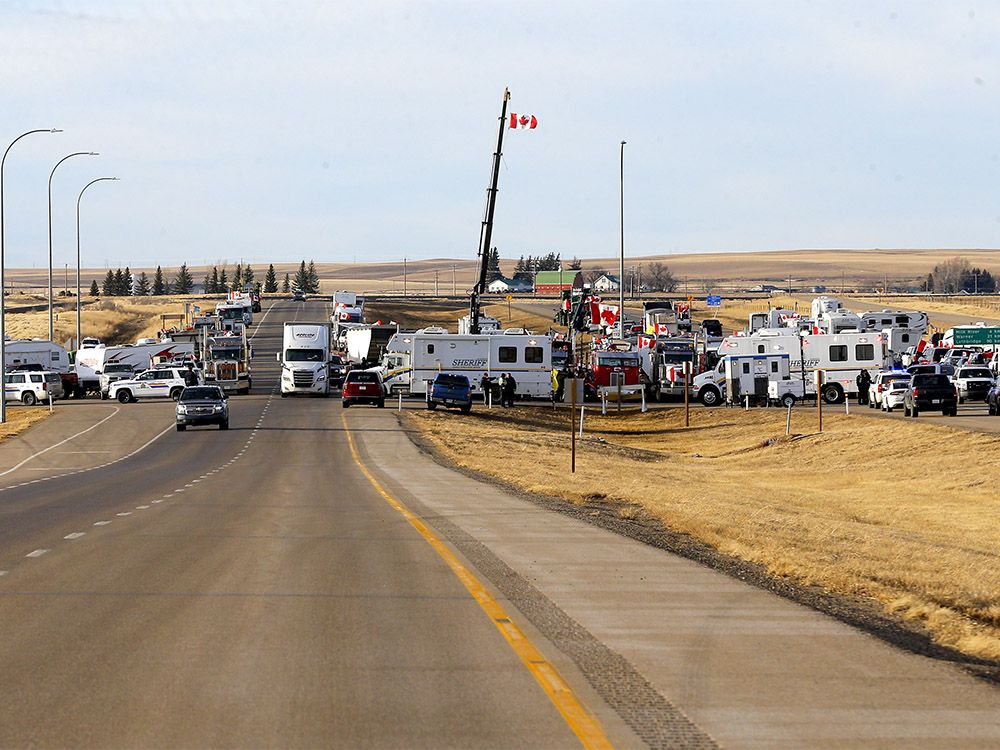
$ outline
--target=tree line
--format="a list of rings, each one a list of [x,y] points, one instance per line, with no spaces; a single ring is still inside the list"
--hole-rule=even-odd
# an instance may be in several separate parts
[[[997,288],[996,280],[989,271],[976,267],[972,267],[969,261],[962,257],[956,257],[935,266],[926,279],[924,285],[926,291],[945,294],[952,294],[961,292],[993,294]]]
[[[194,289],[194,279],[186,264],[182,264],[174,276],[168,279],[159,265],[151,280],[144,271],[137,276],[132,273],[129,267],[108,270],[101,285],[96,279],[92,281],[89,294],[93,297],[130,296],[158,296],[174,294],[190,294]],[[210,272],[206,273],[203,284],[205,294],[223,294],[233,291],[252,290],[257,293],[277,293],[279,289],[278,276],[271,263],[262,282],[256,278],[256,273],[250,264],[237,264],[230,277],[227,267],[213,266]],[[307,263],[303,260],[294,276],[286,272],[280,287],[285,294],[297,289],[310,294],[320,293],[320,282],[314,261]]]

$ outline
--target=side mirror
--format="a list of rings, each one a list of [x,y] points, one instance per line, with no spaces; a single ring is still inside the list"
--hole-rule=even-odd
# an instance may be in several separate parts
[[[281,361],[281,355],[279,351],[277,354],[276,352],[276,360],[279,364]]]
[[[97,375],[101,375],[102,373],[103,372],[99,370],[95,370],[95,374]]]

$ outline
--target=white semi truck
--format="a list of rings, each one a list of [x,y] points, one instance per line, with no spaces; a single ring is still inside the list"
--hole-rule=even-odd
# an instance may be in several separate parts
[[[329,375],[329,363],[331,358],[330,325],[326,323],[289,322],[284,324],[282,350],[277,353],[277,360],[281,365],[280,389],[281,397],[285,397],[291,394],[300,394],[329,396],[331,387]]]
[[[480,335],[420,331],[412,333],[397,333],[390,340],[381,364],[378,369],[389,392],[424,396],[429,385],[440,372],[466,375],[472,383],[474,392],[481,393],[480,382],[484,373],[495,379],[503,373],[511,373],[517,384],[517,395],[538,398],[549,398],[552,390],[551,338],[547,335],[516,334],[500,333]]]

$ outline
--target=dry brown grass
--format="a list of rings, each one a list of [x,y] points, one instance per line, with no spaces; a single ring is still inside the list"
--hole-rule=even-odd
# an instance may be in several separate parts
[[[442,326],[453,332],[457,331],[458,320],[468,312],[468,304],[446,301],[422,301],[418,300],[398,301],[379,300],[367,304],[365,314],[368,321],[380,320],[397,322],[402,327],[414,328],[428,326]],[[539,313],[518,309],[515,302],[511,307],[509,319],[507,303],[483,306],[483,314],[494,316],[500,320],[502,327],[521,327],[540,333],[546,332],[553,323],[551,318]]]
[[[35,407],[16,407],[7,410],[7,419],[0,427],[0,443],[19,434],[35,424],[49,417],[50,413],[46,405]]]
[[[109,345],[133,343],[138,337],[155,337],[161,329],[161,315],[183,313],[184,302],[214,309],[215,299],[187,297],[145,297],[141,298],[113,298],[84,301],[81,319],[82,336],[96,336]],[[13,338],[48,338],[48,310],[37,311],[8,313],[6,317],[6,333]],[[61,343],[67,342],[76,336],[76,309],[56,309],[55,340]]]
[[[673,529],[692,535],[722,552],[766,566],[769,572],[838,593],[875,599],[888,612],[922,623],[938,641],[974,655],[1000,659],[1000,527],[996,522],[1000,505],[995,486],[1000,470],[1000,437],[862,416],[826,415],[823,434],[815,434],[812,410],[796,410],[792,438],[785,438],[783,410],[693,410],[691,429],[684,429],[682,409],[587,417],[587,438],[580,444],[576,475],[569,473],[567,412],[533,408],[474,412],[471,419],[437,412],[413,412],[407,417],[444,454],[457,463],[533,491],[579,503],[596,492],[622,502],[623,513],[636,504],[652,512]]]

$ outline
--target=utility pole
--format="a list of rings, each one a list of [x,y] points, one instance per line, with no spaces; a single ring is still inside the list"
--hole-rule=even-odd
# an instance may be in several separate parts
[[[622,140],[621,145],[620,170],[620,215],[621,249],[619,268],[619,300],[618,323],[618,335],[619,339],[624,339],[624,148],[626,141]]]
[[[453,296],[457,296],[457,281],[456,268],[457,268],[456,264],[452,264],[453,278]]]
[[[439,273],[437,269],[435,269],[434,273],[435,293],[435,297],[439,296]]]
[[[407,296],[407,260],[404,254],[403,263],[403,297],[406,298]]]

